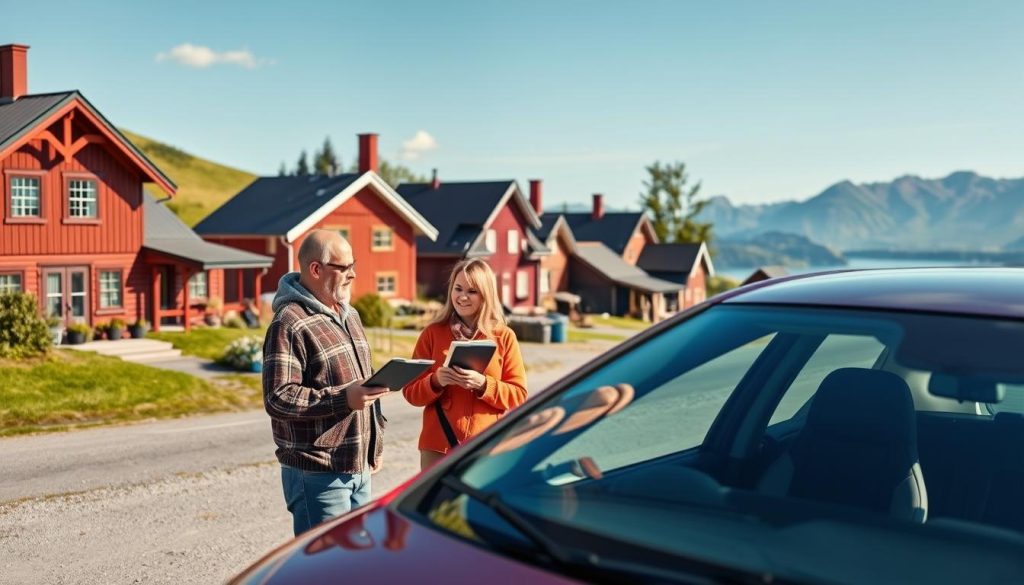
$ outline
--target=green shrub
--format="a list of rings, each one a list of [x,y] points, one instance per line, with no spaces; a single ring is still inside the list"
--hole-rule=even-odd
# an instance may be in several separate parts
[[[242,329],[247,327],[241,318],[237,316],[231,316],[224,319],[223,326],[229,328],[237,328]]]
[[[94,332],[92,327],[88,323],[80,322],[78,323],[74,323],[67,327],[67,331],[83,334],[86,342],[92,340]]]
[[[363,296],[358,299],[353,303],[353,307],[358,311],[362,324],[366,327],[383,327],[387,325],[393,313],[392,307],[381,297],[375,293],[371,293]]]
[[[0,358],[24,358],[36,356],[46,353],[51,345],[51,338],[46,320],[39,316],[35,297],[25,293],[0,294]]]

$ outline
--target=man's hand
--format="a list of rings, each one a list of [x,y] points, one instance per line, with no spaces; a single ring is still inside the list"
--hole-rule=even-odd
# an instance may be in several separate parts
[[[362,409],[371,404],[389,392],[388,388],[384,387],[368,387],[354,384],[345,389],[348,406],[354,411]]]
[[[471,391],[478,393],[486,387],[486,379],[484,375],[473,370],[456,367],[442,367],[435,371],[439,383],[444,386],[451,385],[456,385]]]

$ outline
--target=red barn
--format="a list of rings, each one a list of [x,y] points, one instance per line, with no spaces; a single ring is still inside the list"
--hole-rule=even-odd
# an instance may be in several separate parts
[[[27,46],[11,44],[0,46],[0,173],[2,177],[0,216],[0,293],[20,291],[35,294],[44,313],[62,318],[66,323],[149,318],[157,327],[164,316],[188,325],[191,306],[190,289],[197,290],[201,276],[204,295],[222,294],[219,270],[224,264],[251,274],[269,263],[264,257],[230,251],[207,245],[194,245],[177,252],[147,245],[167,232],[157,233],[148,225],[143,183],[153,183],[170,196],[177,190],[175,184],[123,136],[79,91],[38,94],[27,94]]]
[[[377,134],[361,134],[360,139],[359,169],[357,173],[328,176],[321,175],[268,177],[259,178],[196,225],[195,229],[205,240],[256,253],[268,254],[274,258],[273,266],[263,278],[263,289],[273,291],[284,274],[299,270],[298,249],[305,237],[315,229],[337,230],[351,243],[356,264],[356,278],[353,293],[354,300],[370,292],[395,301],[415,300],[417,239],[430,242],[437,237],[437,230],[377,174]]]
[[[406,183],[398,186],[398,192],[439,230],[437,239],[429,243],[421,238],[417,263],[419,291],[424,296],[439,298],[447,296],[446,286],[452,266],[464,258],[484,257],[497,276],[498,293],[502,303],[509,308],[538,306],[539,302],[537,291],[540,271],[540,258],[550,253],[533,231],[541,226],[539,216],[514,181],[466,182],[440,182],[436,175],[430,183]]]

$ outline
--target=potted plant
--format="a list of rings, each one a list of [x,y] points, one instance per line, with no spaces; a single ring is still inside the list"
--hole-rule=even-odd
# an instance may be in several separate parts
[[[92,339],[93,330],[87,323],[79,322],[68,326],[67,331],[68,338],[67,339],[69,344],[81,344]]]
[[[129,332],[132,338],[135,339],[144,337],[148,330],[148,324],[146,320],[140,317],[133,324],[129,326]]]
[[[52,345],[60,345],[62,341],[65,330],[63,322],[59,317],[53,316],[49,316],[46,321],[51,337]]]
[[[104,339],[106,335],[108,326],[109,326],[108,322],[102,321],[94,324],[91,338],[98,341]]]
[[[262,372],[262,359],[263,339],[255,336],[245,336],[231,342],[226,348],[221,361],[238,370],[257,372]]]
[[[223,302],[221,298],[217,296],[212,296],[208,298],[206,305],[206,310],[204,319],[207,325],[217,327],[221,325],[221,312],[223,308]]]
[[[119,318],[113,318],[107,326],[106,331],[107,340],[119,340],[122,338],[122,334],[125,328],[125,322]]]

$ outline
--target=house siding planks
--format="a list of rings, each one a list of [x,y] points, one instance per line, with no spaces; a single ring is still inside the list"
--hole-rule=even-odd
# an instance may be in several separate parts
[[[522,243],[525,239],[526,218],[510,198],[488,227],[495,230],[497,249],[487,260],[496,275],[499,297],[501,297],[503,284],[510,286],[510,307],[524,307],[537,305],[537,277],[539,261],[529,259],[522,253]],[[520,299],[516,293],[518,271],[527,274],[526,296]],[[517,241],[521,243],[515,253],[509,253],[507,247],[508,231],[517,231]]]

